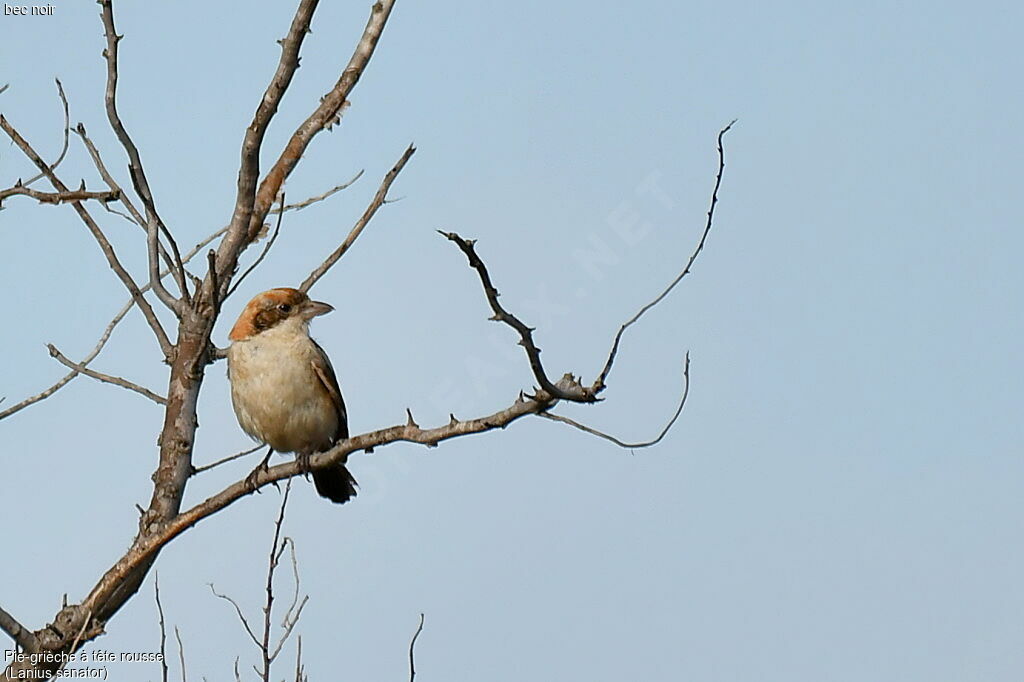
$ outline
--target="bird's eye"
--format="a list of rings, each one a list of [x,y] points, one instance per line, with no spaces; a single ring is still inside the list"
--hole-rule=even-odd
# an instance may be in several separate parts
[[[283,303],[278,306],[278,310],[282,313],[286,314],[290,312],[292,308],[292,306],[288,304]]]

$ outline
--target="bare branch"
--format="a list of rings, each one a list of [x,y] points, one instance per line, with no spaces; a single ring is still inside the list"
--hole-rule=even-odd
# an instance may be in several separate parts
[[[339,260],[355,241],[380,207],[385,203],[388,190],[408,161],[416,151],[414,146],[410,145],[405,151],[399,160],[385,176],[371,202],[340,246],[303,281],[299,287],[300,291],[306,292]]]
[[[557,415],[550,412],[540,412],[538,416],[570,425],[578,429],[609,441],[623,448],[630,449],[640,449],[655,445],[660,442],[673,426],[683,410],[688,396],[689,386],[689,353],[687,353],[684,366],[684,390],[675,412],[672,417],[657,437],[651,440],[637,443],[627,443],[615,437],[561,415]]]
[[[101,177],[110,189],[119,193],[119,199],[128,210],[131,215],[129,219],[145,231],[146,220],[126,194],[122,191],[120,186],[109,172],[96,146],[87,134],[84,124],[78,123],[74,132],[79,136],[90,155]]]
[[[262,642],[260,646],[263,662],[262,679],[266,682],[270,682],[270,669],[273,659],[270,649],[270,644],[273,604],[274,600],[273,583],[274,574],[284,548],[283,546],[279,547],[281,532],[291,488],[291,480],[289,479],[285,487],[278,516],[275,525],[273,540],[269,554],[269,563],[265,588],[266,596],[265,604],[263,608],[264,616],[264,627],[262,635]]]
[[[0,94],[1,94],[6,91],[9,87],[9,82],[1,87],[0,88]]]
[[[194,475],[207,471],[229,462],[248,455],[264,447],[265,446],[261,443],[249,449],[229,456],[214,462],[210,464],[199,467],[194,467],[192,473]]]
[[[155,335],[165,358],[170,358],[173,349],[167,336],[148,301],[144,297],[138,286],[119,261],[113,248],[93,218],[80,202],[72,202],[73,207],[92,234],[106,257],[109,265],[122,282],[142,311]],[[9,123],[4,116],[0,114],[0,127],[46,176],[57,191],[64,192],[70,191],[49,168],[29,144]]]
[[[692,266],[703,249],[706,240],[713,224],[714,213],[718,199],[718,192],[721,185],[725,164],[724,158],[723,137],[737,121],[733,120],[729,124],[719,131],[717,138],[717,148],[719,160],[718,169],[709,207],[705,228],[699,242],[682,271],[659,296],[644,306],[631,318],[621,326],[616,335],[605,365],[591,388],[595,396],[606,388],[606,380],[610,372],[617,353],[621,338],[626,329],[636,322],[650,309],[660,303],[690,271]]]
[[[369,63],[394,4],[394,0],[380,0],[373,5],[367,24],[350,60],[333,88],[321,98],[319,106],[296,130],[273,166],[256,188],[258,169],[258,155],[265,130],[297,65],[298,48],[316,3],[311,0],[304,0],[300,5],[288,36],[283,42],[283,53],[278,69],[246,134],[238,184],[238,194],[231,228],[218,253],[223,288],[237,266],[237,256],[253,241],[284,182],[302,157],[309,144],[316,135],[339,121],[348,96]]]
[[[563,388],[567,382],[560,382],[560,387],[553,384],[544,371],[540,358],[541,349],[535,345],[532,335],[534,329],[526,325],[514,315],[505,310],[498,301],[500,294],[493,285],[486,267],[475,251],[475,240],[467,240],[453,232],[444,232],[439,230],[438,232],[458,245],[467,258],[471,267],[477,271],[489,304],[494,314],[490,319],[504,323],[513,328],[520,336],[519,344],[524,348],[535,378],[544,391],[555,398],[579,402],[594,402],[595,398],[587,389],[574,382],[569,384],[568,391]]]
[[[302,664],[302,646],[301,635],[297,637],[296,665],[295,678],[295,682],[305,682],[304,668]]]
[[[50,170],[53,171],[61,164],[65,157],[69,147],[69,135],[70,121],[68,101],[60,80],[55,78],[59,96],[62,104],[64,119],[63,142],[61,151],[58,157],[53,164],[49,165]],[[40,172],[24,183],[26,186],[32,184],[46,175]]]
[[[303,201],[293,204],[288,204],[284,206],[283,211],[297,210],[301,210],[317,202],[323,201],[338,192],[348,188],[352,185],[364,174],[364,170],[360,170],[356,175],[347,182],[337,185],[329,190],[319,195],[310,197]],[[283,209],[279,208],[273,209],[268,213],[274,215]]]
[[[49,397],[80,374],[78,370],[73,370],[47,389],[22,401],[15,405],[0,412],[0,420],[10,416],[19,411]],[[134,299],[130,298],[121,309],[108,324],[97,343],[92,350],[78,365],[87,366],[101,351],[109,339],[114,329],[134,306]],[[224,233],[227,228],[223,228],[207,237],[196,245],[183,259],[186,263],[205,246]],[[150,289],[147,284],[140,290],[144,293]],[[162,271],[162,276],[167,276],[168,270]]]
[[[299,65],[299,53],[319,0],[301,0],[293,18],[287,35],[280,41],[281,54],[277,68],[260,101],[251,123],[247,129],[243,141],[237,183],[236,201],[230,225],[230,235],[222,242],[218,252],[218,260],[221,268],[220,279],[224,287],[237,266],[237,260],[241,250],[253,239],[249,235],[252,225],[262,225],[263,217],[254,213],[254,205],[259,177],[259,157],[265,133]],[[276,197],[280,183],[270,195]],[[222,297],[223,292],[216,292]]]
[[[89,191],[82,189],[63,192],[45,192],[31,189],[24,184],[20,184],[10,188],[0,190],[0,201],[9,197],[18,195],[31,197],[42,203],[56,204],[89,200],[98,200],[104,203],[117,200],[120,194],[115,191]]]
[[[183,644],[180,636],[180,632],[177,624],[174,628],[176,640],[177,639],[182,682],[187,682],[185,661]]]
[[[84,607],[106,602],[128,575],[140,566],[144,565],[166,544],[195,524],[266,485],[306,473],[307,467],[294,460],[264,469],[260,468],[193,507],[176,515],[151,533],[138,538],[131,548],[100,580],[83,602]],[[440,427],[425,429],[409,424],[402,424],[356,436],[340,442],[332,449],[312,456],[307,464],[315,470],[346,462],[350,453],[358,451],[372,451],[376,448],[396,442],[414,442],[432,447],[445,440],[503,428],[522,417],[549,409],[558,401],[542,389],[538,389],[532,397],[519,396],[511,406],[487,416],[466,420],[453,420]],[[558,384],[565,391],[569,381],[564,377]]]
[[[107,79],[105,91],[105,105],[108,121],[129,158],[129,171],[133,185],[146,210],[146,220],[149,267],[151,288],[160,300],[180,318],[183,312],[182,303],[167,291],[159,277],[158,244],[160,232],[166,238],[174,256],[175,278],[187,303],[191,303],[182,260],[175,240],[158,214],[138,150],[119,117],[116,101],[118,76],[118,44],[123,37],[116,34],[113,12],[112,0],[100,0],[106,45],[103,55],[107,66]]]
[[[285,195],[283,191],[280,196],[280,207],[277,211],[277,221],[273,232],[270,238],[265,245],[263,250],[257,258],[250,266],[235,282],[225,295],[225,299],[231,296],[245,279],[264,259],[275,242],[279,234],[284,213],[285,199]],[[217,274],[215,269],[211,269],[211,274],[216,277]],[[217,291],[219,287],[215,286],[213,290]]]
[[[260,641],[256,636],[242,612],[239,605],[235,600],[228,596],[217,592],[212,583],[208,583],[208,585],[215,596],[228,602],[235,608],[236,613],[244,628],[258,648],[260,645]]]
[[[97,372],[82,365],[75,363],[67,358],[52,344],[48,344],[47,347],[51,356],[64,365],[80,373],[103,382],[119,386],[135,392],[161,405],[167,405],[167,399],[145,388],[125,379]]]
[[[162,672],[162,682],[167,682],[169,670],[167,663],[166,646],[166,631],[164,613],[160,597],[158,572],[156,572],[154,584],[155,598],[159,616],[160,640],[160,648]]]
[[[0,607],[0,630],[9,635],[16,644],[24,651],[30,653],[36,653],[39,649],[37,639],[32,631],[25,628],[9,613]]]
[[[414,650],[415,644],[419,636],[423,629],[425,614],[421,612],[418,626],[410,642],[409,651],[409,662],[410,674],[409,681],[413,682],[416,674],[414,656]]]

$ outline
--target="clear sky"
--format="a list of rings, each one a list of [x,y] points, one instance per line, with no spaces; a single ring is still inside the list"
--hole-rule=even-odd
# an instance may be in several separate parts
[[[427,623],[417,645],[417,680],[844,681],[1020,680],[1024,675],[1022,359],[1021,68],[1019,3],[411,2],[401,0],[341,126],[317,139],[286,188],[297,201],[367,171],[355,187],[286,218],[275,250],[228,303],[215,337],[220,345],[246,298],[267,287],[297,284],[341,239],[409,141],[419,148],[372,226],[312,293],[338,308],[313,329],[334,360],[356,432],[397,424],[409,406],[422,426],[500,409],[532,380],[512,333],[491,323],[476,277],[438,227],[475,238],[507,305],[535,327],[549,371],[594,378],[616,327],[674,276],[700,235],[716,165],[714,135],[734,117],[717,223],[690,279],[628,335],[604,404],[562,411],[629,440],[655,435],[675,407],[686,349],[692,356],[690,401],[677,426],[659,447],[633,453],[539,418],[433,449],[397,444],[351,459],[360,497],[339,509],[297,484],[284,531],[295,539],[308,605],[299,627],[311,680],[407,679],[407,646],[422,611]],[[63,593],[80,600],[136,532],[135,504],[148,501],[161,411],[133,394],[80,378],[49,400],[0,423],[0,604],[33,627],[53,617]],[[185,248],[225,224],[230,217],[241,137],[277,60],[295,2],[213,3],[120,3],[122,117],[140,148],[163,216]],[[0,214],[0,284],[7,293],[0,331],[0,394],[9,406],[64,374],[43,344],[81,358],[126,297],[73,210],[12,197]],[[202,523],[163,552],[158,565],[168,622],[180,627],[191,679],[229,680],[235,657],[256,658],[230,607],[209,594],[210,581],[257,617],[277,495],[272,489]],[[62,120],[52,78],[61,77],[71,102],[72,124],[82,120],[126,186],[125,162],[102,114],[102,34],[95,3],[58,1],[49,17],[0,16],[0,110],[49,159],[58,153]],[[369,2],[334,2],[319,8],[299,71],[265,144],[265,164],[336,79],[365,23]],[[201,400],[196,462],[209,462],[249,445],[231,413],[223,364],[211,367]],[[133,313],[94,366],[164,391],[167,376],[150,333]],[[159,646],[151,578],[91,648],[151,652]],[[141,277],[145,244],[128,223],[96,209],[120,253]],[[200,477],[187,496],[193,503],[254,466],[256,458]],[[0,141],[0,187],[34,174],[16,147]],[[76,138],[62,173],[70,185],[100,183]],[[112,680],[160,679],[157,666],[111,667]]]

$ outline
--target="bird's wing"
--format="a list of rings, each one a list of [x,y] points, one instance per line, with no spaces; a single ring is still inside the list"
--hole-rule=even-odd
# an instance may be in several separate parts
[[[337,379],[329,358],[322,348],[314,340],[313,342],[316,352],[311,362],[314,371],[333,402],[338,418],[338,427],[335,437],[335,442],[349,437],[347,418],[347,412]]]

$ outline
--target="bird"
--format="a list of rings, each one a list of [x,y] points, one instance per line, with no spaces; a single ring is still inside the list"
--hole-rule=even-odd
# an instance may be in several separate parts
[[[297,289],[282,287],[264,291],[248,302],[229,334],[230,345],[227,352],[228,372],[233,407],[240,426],[250,437],[270,447],[261,466],[265,467],[271,452],[294,453],[300,461],[328,449],[349,435],[347,413],[337,378],[327,354],[309,335],[310,320],[335,310],[330,304],[311,300],[307,294]],[[340,505],[356,496],[356,481],[343,463],[311,471],[318,494]]]

